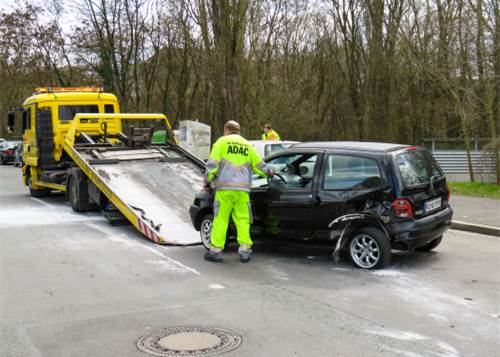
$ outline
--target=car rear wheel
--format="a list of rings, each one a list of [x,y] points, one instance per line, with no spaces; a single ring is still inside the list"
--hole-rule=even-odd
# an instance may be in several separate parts
[[[204,246],[207,250],[209,250],[211,245],[211,233],[213,221],[213,215],[211,214],[207,214],[202,218],[200,226],[200,234],[201,240]]]
[[[365,227],[354,232],[349,244],[349,253],[352,261],[357,267],[365,269],[380,269],[386,267],[391,258],[391,247],[388,238],[378,229],[371,227]]]
[[[430,251],[436,248],[440,244],[442,240],[442,236],[439,236],[439,237],[422,246],[417,248],[416,250],[419,251]]]

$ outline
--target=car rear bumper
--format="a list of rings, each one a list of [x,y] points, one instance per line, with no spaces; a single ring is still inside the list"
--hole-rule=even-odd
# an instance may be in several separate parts
[[[13,154],[11,155],[7,154],[3,154],[2,153],[1,158],[4,162],[14,162],[15,158],[15,155]]]
[[[393,248],[398,249],[412,250],[426,244],[442,235],[451,225],[453,212],[452,208],[449,206],[443,210],[424,218],[416,220],[415,219],[392,223],[388,228],[388,230],[393,242]]]

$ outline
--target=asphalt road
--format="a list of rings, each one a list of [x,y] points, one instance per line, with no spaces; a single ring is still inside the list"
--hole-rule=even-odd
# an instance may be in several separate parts
[[[202,261],[203,247],[197,246],[184,248],[159,246],[145,239],[130,226],[112,227],[98,213],[75,214],[61,195],[40,199],[31,198],[20,182],[20,170],[8,165],[0,169],[0,357],[23,356],[147,356],[136,348],[136,340],[146,332],[163,327],[191,325],[209,325],[236,331],[243,336],[243,345],[226,356],[500,356],[500,238],[450,230],[434,253],[396,253],[389,268],[379,271],[364,271],[353,267],[345,258],[335,265],[330,258],[331,248],[269,241],[256,244],[254,258],[249,264],[240,264],[233,245],[221,265]]]

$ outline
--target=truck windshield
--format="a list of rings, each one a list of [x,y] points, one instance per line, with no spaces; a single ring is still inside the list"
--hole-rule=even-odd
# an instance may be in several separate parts
[[[407,187],[428,184],[432,176],[442,176],[443,174],[439,167],[428,151],[424,150],[410,150],[402,153],[396,156],[396,161],[400,171],[404,185]]]
[[[58,112],[59,114],[59,120],[62,122],[69,121],[73,120],[74,116],[79,113],[99,113],[98,105],[65,105],[63,106],[59,106]]]

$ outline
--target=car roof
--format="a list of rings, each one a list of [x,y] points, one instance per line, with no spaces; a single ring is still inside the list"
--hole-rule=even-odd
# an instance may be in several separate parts
[[[340,149],[362,151],[370,151],[387,152],[394,151],[410,147],[412,146],[410,145],[391,143],[373,142],[351,141],[330,141],[328,142],[308,142],[295,144],[292,149]]]
[[[260,140],[248,140],[249,143],[256,144],[293,144],[300,143],[299,141],[283,140],[278,141]]]

